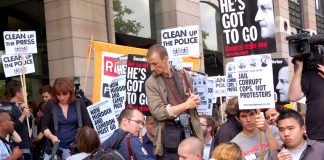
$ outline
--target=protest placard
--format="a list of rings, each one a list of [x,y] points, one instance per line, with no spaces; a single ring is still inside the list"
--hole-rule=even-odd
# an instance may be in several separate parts
[[[224,76],[212,76],[207,78],[210,80],[213,80],[214,82],[214,87],[213,91],[214,89],[213,98],[213,103],[216,103],[217,99],[217,97],[221,97],[226,96],[227,85],[226,84],[226,77]]]
[[[271,54],[265,54],[263,55],[257,55],[237,57],[234,58],[235,64],[236,73],[238,87],[239,109],[253,109],[270,108],[274,108],[274,95],[273,84],[272,65]]]
[[[5,53],[8,54],[24,54],[37,53],[37,47],[36,36],[36,32],[34,31],[4,31],[3,34],[4,39]]]
[[[101,101],[92,105],[87,107],[88,112],[92,123],[95,130],[98,134],[101,142],[103,142],[112,135],[113,131],[117,129],[119,125],[118,124],[117,118],[116,118],[113,106],[107,101],[109,100],[104,100],[106,101]]]
[[[112,80],[112,81],[110,84],[110,94],[111,94],[109,102],[112,102],[116,117],[117,116],[119,116],[120,112],[125,108],[126,94],[126,76],[121,76]]]
[[[100,89],[101,93],[100,96],[100,100],[104,100],[105,99],[110,98],[111,94],[110,95],[110,90],[109,88],[112,81],[115,77],[117,77],[124,72],[123,69],[124,68],[120,65],[122,61],[115,58],[122,56],[122,54],[106,52],[103,52],[102,55],[102,61],[101,80],[101,84]],[[116,67],[116,63],[118,60],[119,65],[118,66],[120,67]],[[119,72],[116,72],[117,71]]]
[[[275,93],[275,101],[282,105],[287,104],[289,103],[288,96],[290,82],[289,84],[289,78],[288,59],[286,58],[274,58],[272,59],[273,73],[273,82]]]
[[[131,54],[129,54],[128,57],[127,65],[126,78],[126,108],[135,108],[141,111],[145,114],[149,114],[149,110],[147,101],[147,97],[145,91],[145,82],[147,78],[151,75],[151,71],[147,62],[147,60],[146,56],[137,55]]]
[[[226,69],[226,76],[227,86],[226,99],[228,100],[238,95],[237,86],[237,78],[234,76],[236,76],[235,71],[235,63],[233,62],[229,62],[228,64],[227,62]]]
[[[198,107],[197,108],[197,112],[199,113],[206,114],[210,115],[211,112],[208,103],[208,97],[209,99],[208,91],[207,76],[198,74],[194,74],[193,77],[193,87],[194,93],[200,97],[200,103]]]
[[[228,0],[219,0],[219,6],[221,15],[221,19],[223,32],[223,40],[225,55],[227,57],[232,57],[245,55],[258,54],[262,54],[267,53],[276,52],[275,27],[273,7],[273,3],[272,0],[266,1],[267,5],[267,11],[265,14],[262,8],[263,6],[258,7],[256,0],[240,0],[236,1]],[[262,19],[267,19],[266,24]]]
[[[22,66],[23,64],[21,55],[1,55],[3,67],[5,74],[6,77],[10,77],[20,75],[22,74]],[[24,57],[24,70],[25,74],[32,73],[36,72],[35,71],[33,56],[30,54],[25,54]]]
[[[185,27],[180,27],[171,29],[167,29],[161,30],[161,42],[163,46],[167,49],[169,56],[170,57],[177,57],[188,56],[200,58],[199,41],[199,27],[197,26],[187,26]]]

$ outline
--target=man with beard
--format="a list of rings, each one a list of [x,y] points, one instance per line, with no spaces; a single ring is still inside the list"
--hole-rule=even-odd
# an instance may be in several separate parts
[[[202,132],[203,130],[204,142],[203,159],[203,160],[207,160],[211,158],[211,155],[216,145],[215,141],[214,134],[216,130],[216,124],[214,119],[213,118],[213,117],[206,115],[201,115],[203,116],[199,116],[199,119]]]

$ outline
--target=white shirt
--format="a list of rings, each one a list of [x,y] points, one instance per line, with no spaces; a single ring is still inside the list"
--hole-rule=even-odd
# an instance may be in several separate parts
[[[203,156],[203,160],[209,160],[210,150],[211,145],[213,138],[211,138],[209,142],[206,144],[204,144]]]
[[[11,150],[9,145],[4,143],[1,139],[0,141],[0,159],[4,159],[10,156]]]

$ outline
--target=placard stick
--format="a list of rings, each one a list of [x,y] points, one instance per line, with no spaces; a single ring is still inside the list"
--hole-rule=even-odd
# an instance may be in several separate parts
[[[260,148],[260,159],[263,160],[264,160],[263,144],[262,141],[262,132],[259,128],[258,130],[258,137]],[[257,115],[260,115],[260,109],[257,109]]]
[[[221,120],[222,125],[224,121],[224,117],[223,106],[222,97],[220,97],[220,105],[221,119]]]
[[[86,87],[88,75],[89,68],[89,64],[91,56],[93,52],[93,34],[91,37],[90,45],[90,49],[88,51],[86,62],[86,72],[84,84],[83,90],[85,96],[86,94]]]
[[[21,82],[24,101],[24,106],[28,108],[30,107],[28,107],[27,98],[26,82],[25,75],[25,65],[24,67],[25,60],[25,56],[24,54],[20,54],[21,58],[22,66],[22,72],[20,76]],[[31,137],[30,127],[29,120],[29,116],[26,117],[27,125],[28,129],[29,137]]]

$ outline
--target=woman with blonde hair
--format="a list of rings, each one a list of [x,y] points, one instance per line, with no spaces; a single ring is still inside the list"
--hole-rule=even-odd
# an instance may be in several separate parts
[[[237,144],[230,142],[228,143],[223,143],[216,147],[212,155],[212,159],[217,160],[244,160],[243,152],[242,151],[240,147]]]

